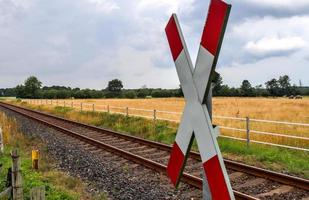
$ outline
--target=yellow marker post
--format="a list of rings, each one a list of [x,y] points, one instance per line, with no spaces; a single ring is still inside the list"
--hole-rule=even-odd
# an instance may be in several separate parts
[[[39,167],[39,150],[32,150],[32,168],[37,170]]]

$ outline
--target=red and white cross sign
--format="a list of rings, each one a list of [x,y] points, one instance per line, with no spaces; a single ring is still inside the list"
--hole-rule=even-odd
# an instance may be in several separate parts
[[[215,68],[219,52],[223,38],[228,18],[231,5],[227,4],[221,0],[211,0],[209,8],[208,15],[202,36],[195,68],[194,69],[178,21],[177,16],[173,14],[168,23],[165,30],[170,47],[186,102],[183,115],[178,129],[177,134],[172,150],[167,170],[168,175],[175,186],[179,183],[194,136],[195,136],[201,156],[203,168],[206,175],[209,189],[213,200],[235,199],[233,193],[225,167],[208,110],[204,103],[209,91],[211,82],[210,78]]]

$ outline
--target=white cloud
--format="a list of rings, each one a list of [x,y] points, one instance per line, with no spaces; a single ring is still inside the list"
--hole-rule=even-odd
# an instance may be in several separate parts
[[[255,40],[260,39],[263,37],[279,37],[277,36],[284,37],[303,37],[307,38],[309,30],[309,15],[304,15],[302,16],[298,16],[278,18],[270,16],[258,17],[252,18],[248,18],[244,21],[236,24],[232,27],[232,34],[241,37],[245,40],[249,40],[253,39]]]
[[[277,78],[282,75],[286,74],[289,75],[293,83],[298,83],[298,80],[302,80],[306,84],[308,84],[308,61],[305,60],[296,55],[290,55],[292,56],[276,57],[271,57],[244,64],[236,63],[231,64],[227,66],[222,67],[218,70],[224,78],[224,83],[233,86],[239,86],[244,79],[249,80],[253,86],[263,84],[272,78]]]
[[[113,1],[107,0],[86,0],[89,1],[91,3],[95,4],[95,5],[98,9],[98,10],[108,14],[109,13],[113,12],[112,11],[120,9],[119,5]]]
[[[27,0],[0,0],[0,87],[12,87],[21,82],[28,76],[32,74],[37,76],[47,85],[64,85],[76,87],[104,88],[111,78],[120,78],[125,83],[125,87],[134,88],[145,84],[150,87],[178,87],[179,83],[164,31],[165,26],[172,12],[177,12],[193,61],[197,52],[209,1],[195,0],[99,0],[57,0],[49,1]],[[259,83],[263,83],[265,78],[268,73],[266,69],[270,68],[269,76],[276,76],[287,72],[292,78],[303,77],[309,73],[308,45],[309,37],[309,14],[305,15],[293,11],[286,15],[282,5],[295,6],[291,1],[244,0],[230,0],[234,6],[231,13],[231,18],[223,44],[218,66],[218,70],[222,71],[224,81],[238,86],[245,77]],[[307,0],[295,4],[305,7]],[[308,78],[303,80],[303,84],[309,84]],[[243,6],[249,6],[251,10],[243,9]],[[284,66],[284,70],[280,70],[280,66]]]
[[[305,42],[302,38],[298,37],[288,37],[282,38],[270,37],[266,37],[254,42],[252,41],[251,41],[246,44],[245,49],[247,50],[251,53],[257,55],[264,55],[277,53],[297,50],[305,46]]]
[[[244,0],[246,1],[250,3],[251,3],[265,7],[281,8],[292,9],[296,9],[301,8],[307,6],[309,6],[309,1],[307,0]]]
[[[164,14],[170,15],[173,13],[188,13],[192,12],[194,0],[167,0],[169,1],[163,0],[140,0],[137,7],[137,10],[142,12],[149,11],[153,9],[157,9],[162,11],[166,13]]]

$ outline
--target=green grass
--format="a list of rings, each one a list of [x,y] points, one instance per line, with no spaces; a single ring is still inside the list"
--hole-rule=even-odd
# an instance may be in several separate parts
[[[303,151],[291,150],[283,148],[266,146],[267,145],[251,144],[250,145],[249,149],[244,142],[221,138],[219,140],[220,148],[224,156],[232,159],[241,161],[251,165],[254,165],[282,172],[289,173],[301,176],[308,179],[309,177],[309,153]]]
[[[16,97],[0,97],[0,100],[16,100]]]
[[[6,117],[0,113],[0,121],[3,128],[3,133],[5,140],[5,152],[0,155],[0,163],[3,165],[0,171],[0,192],[6,188],[6,183],[7,171],[12,162],[10,153],[13,148],[18,150],[20,155],[22,178],[24,194],[24,199],[30,199],[30,189],[34,187],[41,186],[45,186],[46,196],[46,200],[66,200],[89,199],[108,199],[104,193],[100,195],[92,195],[86,192],[86,185],[78,178],[67,175],[67,174],[56,169],[56,162],[48,156],[48,151],[44,143],[39,138],[31,138],[23,136],[18,130],[16,121]],[[31,151],[33,147],[40,150],[39,170],[32,170]]]
[[[278,171],[303,177],[309,179],[309,153],[307,152],[285,149],[287,148],[274,147],[266,145],[255,144],[251,143],[249,148],[247,148],[246,143],[242,142],[223,138],[219,138],[218,140],[220,148],[225,158],[240,161],[252,165]],[[100,112],[80,112],[67,108],[60,107],[50,108],[39,106],[34,106],[26,105],[31,108],[36,109],[74,120],[101,127],[123,132],[143,138],[165,143],[172,144],[174,141],[177,130],[177,124],[172,124],[165,121],[157,121],[155,126],[152,120],[138,117],[128,117],[118,114],[111,114]],[[195,140],[193,144],[193,149],[198,150]]]
[[[29,155],[27,155],[23,152],[20,153],[22,175],[23,181],[24,199],[30,199],[30,189],[37,186],[43,186],[45,187],[47,199],[52,200],[72,200],[79,199],[79,195],[72,192],[64,188],[61,188],[49,182],[47,177],[43,173],[35,171],[31,169],[31,159]],[[9,154],[13,147],[7,146],[4,155],[0,155],[0,161],[3,165],[2,169],[0,173],[0,178],[1,182],[0,185],[0,191],[4,190],[5,186],[5,182],[7,174],[7,170],[11,165],[11,158]]]

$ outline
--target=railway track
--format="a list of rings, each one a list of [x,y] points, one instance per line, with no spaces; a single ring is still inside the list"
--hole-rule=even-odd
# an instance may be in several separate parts
[[[20,114],[26,117],[39,122],[61,132],[98,148],[103,149],[124,158],[162,173],[166,173],[166,167],[171,149],[171,146],[112,131],[58,117],[45,113],[1,102],[0,106]],[[309,180],[304,179],[254,167],[228,160],[224,160],[231,181],[235,196],[238,199],[309,199]],[[202,187],[200,155],[196,152],[190,152],[182,181],[194,187],[201,189]]]

